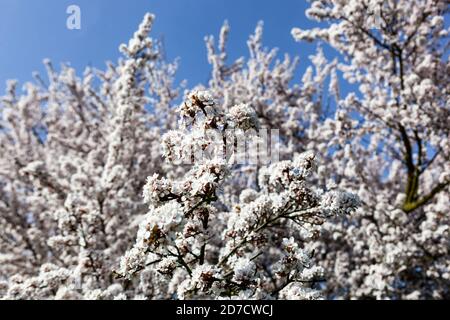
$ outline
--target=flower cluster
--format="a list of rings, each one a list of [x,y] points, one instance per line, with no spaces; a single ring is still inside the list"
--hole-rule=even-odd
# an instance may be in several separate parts
[[[166,278],[164,297],[176,297],[180,299],[208,297],[243,297],[250,298],[275,297],[282,293],[283,288],[296,282],[314,284],[320,272],[310,265],[310,258],[299,247],[299,228],[322,224],[334,207],[326,208],[321,203],[321,194],[309,187],[306,178],[315,167],[313,154],[306,153],[296,157],[294,161],[286,161],[261,169],[261,177],[270,172],[270,176],[260,191],[250,189],[242,193],[243,203],[234,203],[235,210],[224,212],[223,191],[233,173],[230,164],[220,158],[198,160],[181,179],[175,180],[160,178],[156,175],[148,178],[144,191],[144,197],[150,201],[150,210],[140,224],[135,246],[123,258],[116,274],[131,280],[141,272],[151,270]],[[222,135],[226,122],[231,121],[239,126],[251,124],[245,119],[254,113],[240,106],[231,109],[232,114],[222,114],[214,108],[216,104],[207,92],[195,92],[187,96],[189,100],[180,106],[182,117],[189,116],[189,126],[182,125],[178,135],[196,134],[188,131],[201,131],[206,124]],[[279,249],[283,235],[289,236],[296,249],[294,256],[285,256],[285,251]],[[332,203],[342,211],[349,212],[354,210],[354,202],[341,200]],[[269,237],[273,230],[277,230],[278,237]],[[178,132],[174,131],[164,138],[169,139]],[[304,255],[300,262],[293,261]],[[282,271],[280,265],[289,270]],[[186,112],[187,108],[196,112]],[[344,194],[339,199],[346,199]],[[294,290],[299,297],[300,293]]]
[[[246,104],[240,104],[233,107],[229,110],[230,119],[234,123],[236,128],[246,131],[252,129],[254,130],[258,128],[259,123],[258,118],[253,108],[252,108]]]

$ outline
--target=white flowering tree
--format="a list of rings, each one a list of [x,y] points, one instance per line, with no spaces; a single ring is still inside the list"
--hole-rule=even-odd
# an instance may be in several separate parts
[[[106,71],[87,69],[80,79],[73,69],[65,65],[58,73],[49,61],[45,61],[48,71],[48,80],[36,75],[36,84],[26,83],[23,93],[18,94],[15,82],[9,82],[7,94],[0,104],[0,223],[0,295],[12,299],[56,298],[60,299],[79,298],[113,298],[118,291],[112,272],[122,255],[132,243],[137,229],[133,222],[135,216],[145,213],[146,208],[141,199],[141,191],[147,175],[163,171],[159,147],[160,131],[169,128],[172,122],[171,104],[177,96],[177,90],[172,85],[172,77],[177,65],[164,63],[158,50],[158,43],[147,37],[154,17],[148,14],[128,45],[120,46],[124,56],[117,65],[109,64]]]
[[[334,181],[339,187],[358,192],[364,206],[359,213],[351,218],[327,225],[324,241],[317,247],[326,269],[333,274],[327,286],[330,297],[357,298],[450,298],[449,222],[450,154],[449,142],[450,132],[448,34],[444,21],[448,8],[448,1],[392,1],[374,0],[354,1],[320,0],[311,2],[311,7],[306,13],[309,18],[326,23],[326,27],[309,30],[293,29],[292,34],[297,41],[323,41],[337,50],[342,58],[337,67],[347,82],[358,86],[359,91],[337,98],[337,111],[334,121],[326,121],[320,129],[329,139],[328,148],[333,150],[326,172],[334,174]]]
[[[180,92],[173,80],[177,65],[163,61],[158,42],[148,37],[154,17],[148,14],[130,42],[120,48],[124,56],[116,65],[110,63],[105,71],[89,69],[80,77],[67,65],[57,72],[47,60],[48,80],[38,76],[19,93],[15,82],[8,82],[7,93],[0,102],[0,227],[0,296],[9,299],[211,299],[223,298],[272,299],[353,298],[403,299],[450,298],[450,159],[449,140],[450,134],[448,28],[444,19],[449,9],[445,0],[312,0],[306,16],[321,23],[319,29],[291,31],[296,41],[321,41],[299,83],[296,77],[297,58],[286,55],[279,61],[277,51],[263,48],[263,26],[260,22],[248,40],[249,56],[227,63],[228,22],[222,26],[217,46],[212,36],[205,38],[211,70],[210,82],[186,91],[184,102],[176,109]],[[280,135],[269,139],[279,157],[267,160],[259,143],[270,129]],[[336,48],[336,57],[328,62],[321,47]],[[242,141],[249,142],[250,148],[238,149]]]
[[[313,169],[314,155],[297,155],[295,160],[275,163],[260,172],[258,188],[230,194],[234,159],[222,148],[240,132],[240,137],[260,128],[258,117],[253,108],[245,104],[239,104],[227,110],[215,104],[208,92],[193,92],[181,107],[182,125],[180,130],[172,131],[177,116],[171,107],[179,93],[172,83],[176,65],[162,61],[157,42],[147,37],[155,17],[147,15],[128,45],[119,47],[124,56],[117,65],[109,64],[106,71],[87,69],[80,79],[74,69],[64,65],[58,73],[47,60],[48,80],[36,75],[36,83],[27,83],[22,94],[17,93],[16,82],[8,82],[7,95],[2,98],[0,130],[0,221],[2,229],[0,245],[0,294],[7,299],[126,299],[243,297],[248,298],[316,298],[321,294],[314,290],[315,282],[321,278],[321,269],[311,265],[310,256],[300,248],[299,230],[321,224],[329,216],[352,211],[358,203],[358,199],[344,193],[321,193],[308,186],[306,178]],[[170,160],[192,161],[184,166],[162,161],[160,144],[165,145],[165,156]],[[196,148],[216,150],[199,158],[192,158],[188,151]]]

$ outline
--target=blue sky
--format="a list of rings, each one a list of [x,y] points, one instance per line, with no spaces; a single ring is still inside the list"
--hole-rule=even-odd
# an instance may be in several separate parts
[[[42,60],[49,57],[55,65],[67,61],[80,72],[89,64],[102,69],[106,60],[116,61],[119,56],[118,47],[120,43],[128,41],[142,19],[145,12],[155,13],[157,17],[152,33],[154,37],[164,37],[167,55],[170,60],[180,56],[181,65],[178,74],[178,80],[187,79],[189,87],[208,80],[209,70],[203,36],[211,34],[217,36],[223,22],[226,18],[231,26],[229,49],[231,59],[247,55],[246,39],[253,31],[258,21],[263,20],[265,24],[264,42],[267,47],[278,47],[281,54],[285,52],[301,57],[301,71],[308,63],[307,58],[315,50],[313,45],[295,43],[290,34],[290,30],[294,27],[310,28],[318,25],[306,18],[304,13],[309,3],[301,0],[127,0],[0,0],[0,93],[4,92],[6,79],[17,79],[22,83],[32,79],[32,71],[44,72]],[[82,30],[67,30],[66,25],[67,15],[66,10],[71,3],[81,7]],[[300,71],[296,79],[300,79]]]

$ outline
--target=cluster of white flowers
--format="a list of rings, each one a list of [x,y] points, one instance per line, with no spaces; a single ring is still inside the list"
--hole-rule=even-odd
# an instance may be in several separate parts
[[[204,196],[215,195],[218,187],[219,187],[221,182],[225,179],[229,172],[227,165],[223,160],[214,160],[207,160],[203,163],[196,165],[189,176],[192,178],[190,185],[191,191],[191,195],[194,196],[202,195]]]
[[[187,121],[195,119],[198,113],[202,113],[205,115],[213,110],[214,102],[212,97],[210,93],[206,91],[196,91],[191,93],[186,101],[185,101],[180,109],[180,114],[182,117],[183,121]]]
[[[186,298],[186,294],[190,293],[191,294],[199,289],[200,292],[207,293],[211,289],[215,282],[219,279],[220,275],[220,271],[216,267],[208,265],[200,265],[193,269],[191,277],[183,281],[180,285],[180,287],[177,292],[181,299]]]
[[[268,172],[272,171],[272,181],[283,181],[279,188],[272,189],[267,185],[261,191],[247,190],[243,193],[244,203],[234,203],[235,211],[223,212],[223,188],[232,174],[230,165],[222,158],[200,159],[180,180],[160,179],[156,175],[149,177],[143,193],[152,206],[140,225],[135,246],[123,257],[118,274],[130,280],[143,270],[150,269],[167,276],[165,297],[175,296],[181,299],[208,297],[228,297],[243,296],[247,298],[276,297],[288,284],[305,281],[313,286],[318,272],[302,260],[301,264],[287,264],[282,250],[277,249],[282,238],[269,237],[270,232],[275,229],[279,235],[289,235],[298,250],[299,228],[307,228],[311,223],[321,224],[327,216],[328,208],[322,209],[318,195],[307,186],[306,178],[314,166],[314,155],[307,153],[278,165],[286,169],[275,170],[264,168]],[[190,110],[202,110],[184,114],[187,103],[181,105],[183,117],[189,114],[190,126],[181,126],[180,132],[202,130],[204,124],[238,121],[235,116],[223,114],[213,108],[216,104],[206,92],[196,92],[188,96]],[[280,264],[284,267],[293,268],[299,272],[278,272],[272,275],[277,270],[274,266]],[[332,204],[336,206],[344,205],[338,209],[348,212],[352,210],[346,201],[340,201]],[[223,134],[224,126],[212,125],[216,131]],[[208,100],[208,108],[204,107],[204,100]],[[175,286],[174,279],[180,283]],[[261,252],[256,254],[255,247]],[[142,263],[137,267],[136,262]]]
[[[360,206],[360,200],[358,196],[354,194],[346,192],[338,192],[334,191],[329,193],[323,197],[322,201],[322,205],[324,209],[329,211],[336,215],[344,215],[353,212],[356,208]]]
[[[129,41],[128,45],[122,44],[119,49],[125,54],[129,56],[136,56],[144,48],[151,48],[153,44],[152,39],[148,37],[149,32],[151,31],[152,27],[155,17],[153,14],[147,13],[145,16],[138,29],[133,36]]]
[[[160,205],[166,199],[171,196],[175,196],[173,192],[174,192],[173,187],[168,179],[159,179],[159,174],[155,174],[147,178],[147,181],[143,189],[143,194],[144,202],[150,204],[154,206]]]
[[[257,129],[259,124],[257,116],[253,108],[252,108],[246,104],[240,104],[233,107],[229,110],[230,119],[235,125],[235,127],[244,131],[252,129]]]
[[[265,186],[270,189],[277,190],[285,189],[293,183],[302,183],[315,169],[315,155],[310,151],[295,156],[293,161],[283,161],[273,164],[266,168],[261,168],[259,175],[259,182],[260,186]]]
[[[242,284],[249,283],[254,277],[256,273],[257,269],[257,267],[255,263],[251,261],[247,258],[239,258],[235,264],[234,265],[233,272],[233,276],[232,280],[238,283],[238,284]]]

